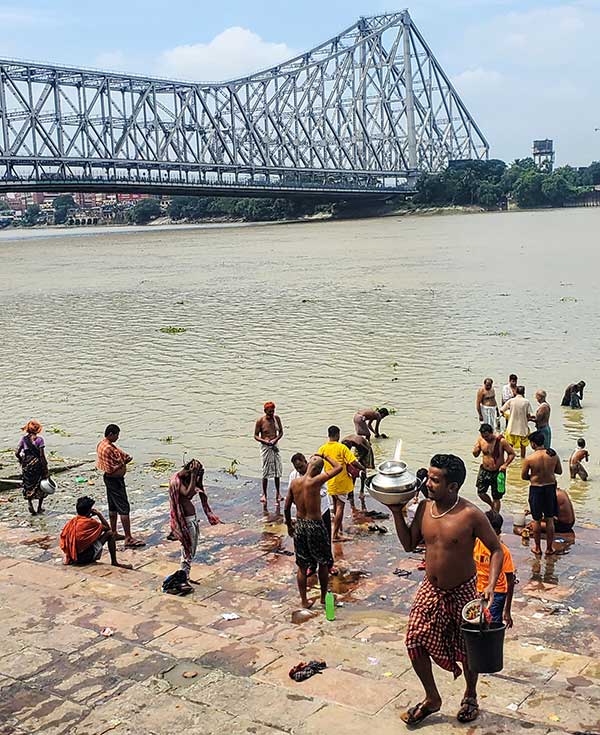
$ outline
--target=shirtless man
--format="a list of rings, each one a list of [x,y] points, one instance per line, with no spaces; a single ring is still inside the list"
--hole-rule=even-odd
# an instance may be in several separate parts
[[[492,378],[486,378],[483,383],[483,386],[479,388],[476,398],[476,407],[480,423],[489,425],[496,429],[499,428],[499,411],[494,387]]]
[[[266,506],[267,498],[268,479],[273,477],[276,491],[276,503],[280,503],[281,499],[280,490],[280,480],[282,473],[282,464],[278,444],[284,433],[280,417],[275,414],[275,404],[267,401],[264,405],[264,415],[256,421],[254,435],[254,439],[261,444],[262,474],[262,491],[261,502]]]
[[[555,533],[563,535],[574,533],[573,528],[576,520],[574,508],[570,497],[566,491],[558,487],[556,492],[557,496],[558,512],[554,520],[554,527]],[[544,520],[541,523],[541,532],[546,534],[546,524]],[[527,527],[533,532],[533,521]],[[526,514],[530,514],[528,508]]]
[[[171,477],[169,485],[170,517],[171,530],[173,537],[181,543],[181,569],[189,579],[193,559],[196,553],[199,537],[199,524],[193,499],[195,495],[199,496],[206,518],[212,526],[221,523],[219,519],[211,510],[203,484],[204,468],[198,460],[193,459]]]
[[[583,481],[588,481],[588,471],[582,466],[582,461],[589,462],[589,454],[586,448],[586,444],[585,439],[581,438],[577,442],[577,448],[571,455],[569,459],[570,478],[575,480],[578,476]]]
[[[322,519],[321,506],[321,487],[342,471],[342,465],[334,459],[318,453],[310,458],[305,474],[293,479],[290,484],[284,507],[284,514],[289,536],[293,538],[297,565],[297,583],[303,608],[313,607],[314,601],[307,598],[307,570],[318,568],[318,574],[322,604],[324,604],[328,586],[330,557],[330,541]],[[291,505],[296,504],[296,522],[291,519]],[[324,471],[324,460],[332,467],[329,471]]]
[[[379,433],[379,428],[381,421],[390,414],[387,408],[380,408],[378,409],[366,409],[360,410],[354,415],[353,420],[355,428],[355,433],[361,436],[365,436],[369,441],[372,433],[377,438],[387,438],[387,435]],[[373,422],[375,422],[375,426],[373,428]]]
[[[431,658],[444,669],[460,675],[459,661],[463,664],[466,688],[457,717],[460,722],[472,722],[479,714],[476,688],[478,676],[468,668],[464,641],[461,631],[462,609],[466,603],[476,598],[476,571],[473,555],[475,541],[478,537],[490,552],[490,567],[489,582],[483,594],[487,602],[491,601],[502,566],[504,555],[497,536],[485,515],[473,504],[460,497],[458,493],[466,477],[466,469],[463,461],[455,455],[437,455],[431,459],[427,482],[428,498],[421,501],[411,525],[407,525],[401,506],[390,506],[400,542],[407,552],[413,552],[423,539],[426,547],[426,575],[417,593],[410,613],[406,639],[406,643],[413,667],[425,690],[425,698],[402,715],[403,722],[411,726],[420,722],[429,715],[440,710],[442,701],[432,671]]]
[[[349,434],[342,439],[341,443],[356,452],[358,461],[362,464],[365,469],[360,473],[361,485],[359,495],[359,500],[364,501],[364,491],[366,480],[366,470],[370,469],[374,469],[374,456],[372,446],[369,440],[364,436],[356,434]],[[352,508],[355,509],[354,496],[354,492],[348,494],[348,498]]]
[[[480,428],[480,435],[473,449],[473,457],[482,456],[482,463],[477,477],[476,486],[479,498],[489,505],[494,510],[499,514],[503,495],[498,492],[498,476],[500,472],[506,473],[507,468],[515,458],[514,450],[504,437],[495,433],[489,424],[483,423]],[[491,499],[488,493],[488,489],[491,490]]]
[[[546,400],[547,394],[545,390],[540,389],[536,392],[535,396],[538,403],[538,407],[534,419],[536,426],[536,430],[540,432],[544,435],[546,448],[551,448],[552,434],[549,424],[551,408]]]
[[[558,514],[556,475],[562,474],[562,467],[560,459],[554,450],[544,448],[544,435],[537,431],[531,434],[529,439],[533,452],[523,463],[521,475],[522,479],[530,482],[529,499],[529,505],[533,520],[533,530],[534,542],[533,553],[537,555],[541,554],[541,523],[543,517],[546,522],[546,556],[556,554],[553,544],[554,540],[554,519]]]

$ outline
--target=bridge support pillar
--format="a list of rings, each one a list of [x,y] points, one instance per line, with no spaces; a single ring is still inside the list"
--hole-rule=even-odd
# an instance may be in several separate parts
[[[417,147],[415,117],[415,109],[411,52],[411,32],[412,22],[408,11],[404,11],[402,18],[403,30],[403,53],[406,99],[407,134],[408,156],[408,165],[410,170],[416,170],[418,166],[417,155]]]

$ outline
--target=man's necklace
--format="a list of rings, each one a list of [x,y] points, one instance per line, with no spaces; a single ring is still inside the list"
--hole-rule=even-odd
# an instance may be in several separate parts
[[[452,506],[442,513],[436,516],[433,512],[433,505],[435,502],[434,500],[432,504],[430,507],[430,514],[432,518],[437,519],[441,518],[447,514],[454,509],[457,505],[460,499],[458,496],[455,502]]]

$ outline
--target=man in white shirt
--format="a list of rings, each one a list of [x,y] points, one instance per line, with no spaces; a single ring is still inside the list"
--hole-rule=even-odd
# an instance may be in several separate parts
[[[331,517],[329,496],[327,490],[327,482],[320,489],[322,519],[328,535],[330,547],[330,566],[330,574],[334,564],[333,555],[331,548]],[[297,453],[292,456],[291,461],[294,468],[289,474],[288,489],[293,480],[305,475],[308,467],[308,463],[304,454]],[[314,573],[317,570],[308,570]]]
[[[529,444],[529,422],[535,420],[530,402],[525,397],[525,387],[521,385],[516,388],[516,395],[505,403],[501,409],[502,413],[508,410],[509,414],[505,436],[508,442],[515,450],[520,449],[521,458],[525,458],[526,448]]]
[[[505,404],[516,395],[516,391],[518,382],[518,376],[512,373],[509,377],[509,382],[502,389],[502,403]]]

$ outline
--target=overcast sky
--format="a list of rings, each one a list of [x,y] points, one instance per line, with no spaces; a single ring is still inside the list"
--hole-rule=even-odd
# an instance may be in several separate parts
[[[491,155],[508,160],[529,155],[533,138],[554,138],[558,162],[585,165],[600,157],[600,105],[600,0],[551,1],[514,0],[420,0],[408,6],[414,20],[455,85],[491,144]],[[403,8],[392,0],[176,0],[95,0],[25,0],[17,3],[0,0],[0,57],[22,58],[206,81],[224,79],[267,66],[313,46],[351,25],[359,16]]]

